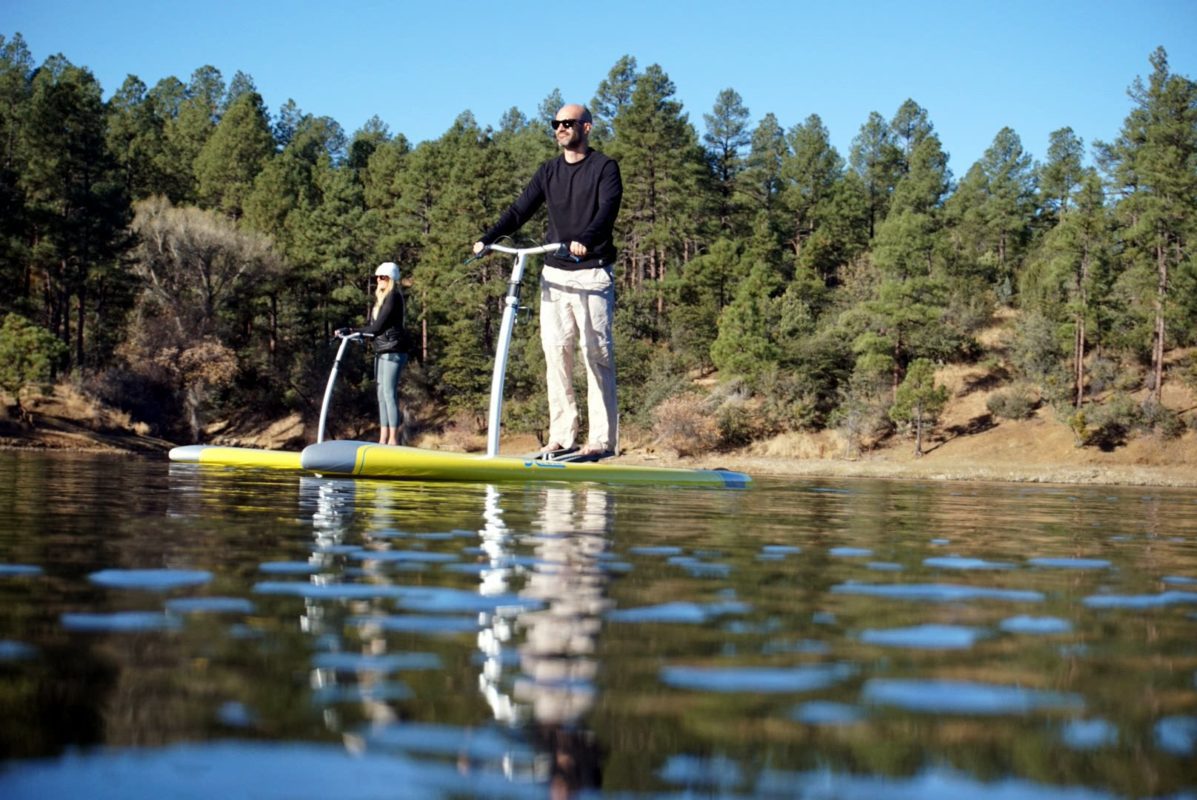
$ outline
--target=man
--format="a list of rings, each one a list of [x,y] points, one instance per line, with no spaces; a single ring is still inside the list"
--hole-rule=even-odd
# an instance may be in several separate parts
[[[520,196],[473,247],[475,253],[521,227],[544,204],[549,212],[546,241],[567,244],[570,257],[546,256],[541,278],[541,338],[547,364],[547,389],[550,418],[547,458],[575,451],[578,435],[578,413],[572,382],[575,348],[580,344],[587,371],[588,439],[574,458],[593,460],[613,455],[617,442],[616,380],[612,328],[614,309],[613,266],[616,254],[612,233],[623,193],[618,163],[588,146],[593,116],[579,104],[566,104],[551,123],[562,154],[542,164]]]

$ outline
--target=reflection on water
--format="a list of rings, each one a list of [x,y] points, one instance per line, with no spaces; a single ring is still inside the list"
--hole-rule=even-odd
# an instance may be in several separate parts
[[[127,459],[0,452],[0,796],[187,797],[567,796],[571,794],[868,797],[1179,797],[1197,787],[1197,492],[853,481],[758,482],[745,491],[661,487],[428,485],[232,471]]]

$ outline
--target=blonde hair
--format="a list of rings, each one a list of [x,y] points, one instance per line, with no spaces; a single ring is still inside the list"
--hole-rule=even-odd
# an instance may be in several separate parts
[[[377,319],[384,301],[389,293],[394,290],[396,281],[392,280],[388,280],[385,284],[378,280],[375,290],[375,301],[372,312],[372,319]]]

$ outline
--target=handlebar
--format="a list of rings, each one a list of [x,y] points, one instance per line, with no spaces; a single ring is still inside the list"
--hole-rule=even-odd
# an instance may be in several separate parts
[[[540,254],[552,254],[559,258],[567,258],[574,261],[581,261],[569,252],[568,245],[563,242],[520,248],[511,247],[506,245],[493,244],[485,245],[481,251],[466,258],[464,263],[469,264],[484,257],[490,250],[523,257]]]
[[[483,251],[492,250],[514,255],[526,255],[556,253],[563,250],[567,251],[567,246],[563,243],[552,243],[542,245],[524,248],[517,248],[496,244],[486,245]]]

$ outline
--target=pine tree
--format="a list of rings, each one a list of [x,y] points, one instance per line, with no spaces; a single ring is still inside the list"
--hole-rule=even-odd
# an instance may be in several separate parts
[[[945,267],[962,291],[991,293],[1005,303],[1011,301],[1026,252],[1031,242],[1032,224],[1037,215],[1035,174],[1030,156],[1023,151],[1019,138],[1010,128],[1003,128],[978,162],[974,164],[944,206],[944,218],[952,253]]]
[[[32,57],[22,37],[18,34],[7,40],[0,34],[0,280],[7,290],[0,295],[0,311],[15,311],[31,317],[35,313],[30,291],[29,272],[26,268],[29,257],[29,223],[24,194],[19,182],[22,166],[20,145],[22,122],[31,92]]]
[[[868,202],[868,238],[872,240],[877,227],[887,214],[891,197],[902,172],[902,155],[890,126],[878,112],[871,112],[867,121],[853,140],[850,155],[850,164],[863,182]]]
[[[894,144],[900,153],[900,162],[903,173],[908,172],[915,160],[915,151],[922,142],[933,134],[934,129],[929,120],[928,112],[912,99],[907,99],[896,112],[890,124]]]
[[[167,146],[164,120],[156,114],[145,84],[131,74],[109,102],[106,139],[108,148],[116,160],[122,172],[126,193],[133,200],[146,198],[155,194],[166,194],[172,190],[171,176],[161,169],[167,158]]]
[[[1035,200],[1037,189],[1031,156],[1023,150],[1020,139],[1014,131],[1004,127],[996,136],[993,143],[985,152],[981,162],[987,178],[987,201],[985,205],[986,234],[996,261],[996,273],[991,280],[999,287],[999,295],[1009,296],[1010,288],[1015,284],[1030,237],[1030,224],[1036,213]]]
[[[199,153],[197,148],[193,153],[184,134],[180,116],[187,100],[187,87],[175,77],[168,77],[157,82],[147,93],[146,101],[154,118],[161,121],[164,141],[160,152],[156,154],[153,170],[162,179],[158,191],[175,204],[194,201],[195,193],[194,157]]]
[[[929,359],[917,359],[911,364],[903,381],[896,394],[895,401],[888,414],[895,422],[911,424],[915,435],[915,457],[923,456],[923,441],[926,430],[936,424],[949,398],[947,387],[935,384],[935,366]]]
[[[82,366],[87,362],[89,316],[92,312],[90,292],[106,290],[101,277],[109,268],[115,270],[117,257],[124,248],[128,206],[116,166],[105,143],[105,114],[100,87],[90,72],[58,56],[48,59],[32,78],[32,89],[19,140],[23,167],[20,180],[29,216],[33,266],[41,277],[49,328],[72,346],[75,364]]]
[[[774,114],[768,113],[763,117],[751,135],[749,152],[738,182],[741,194],[748,199],[752,210],[771,210],[777,203],[782,191],[782,166],[789,152],[789,148],[785,133]]]
[[[1048,218],[1048,225],[1053,225],[1068,208],[1074,193],[1079,187],[1085,176],[1083,164],[1084,150],[1083,140],[1069,126],[1051,132],[1046,162],[1038,169],[1039,207]]]
[[[209,65],[196,70],[180,94],[178,85],[167,83],[159,94],[159,100],[171,108],[166,115],[166,136],[171,150],[170,160],[180,172],[181,192],[175,200],[193,202],[198,198],[197,189],[196,163],[206,143],[215,130],[225,92],[225,85],[220,71]]]
[[[1193,340],[1191,325],[1172,327],[1178,278],[1194,272],[1193,242],[1197,225],[1197,83],[1170,72],[1166,51],[1159,47],[1150,58],[1153,71],[1146,84],[1137,78],[1129,92],[1135,104],[1125,121],[1119,138],[1109,145],[1098,145],[1115,190],[1121,197],[1116,207],[1127,245],[1128,283],[1152,284],[1149,295],[1133,298],[1148,305],[1151,325],[1149,401],[1159,405],[1163,383],[1165,346],[1171,332],[1185,342]]]
[[[712,245],[710,251],[690,261],[667,282],[666,291],[669,299],[670,345],[688,367],[706,370],[713,365],[711,359],[711,347],[718,334],[720,314],[732,301],[742,274],[740,245],[732,239],[721,238]]]
[[[601,82],[591,103],[590,108],[594,121],[590,139],[592,145],[601,150],[615,135],[614,122],[630,102],[638,79],[637,62],[635,58],[629,55],[624,55],[613,66],[605,79]],[[544,108],[541,112],[547,111],[550,119],[564,103],[558,103],[552,108]]]
[[[717,97],[712,112],[704,115],[706,130],[703,138],[718,199],[718,215],[720,230],[726,233],[733,230],[733,219],[737,214],[735,189],[738,177],[744,168],[744,150],[751,142],[751,135],[748,130],[749,111],[743,104],[741,96],[730,87],[721,91]]]
[[[675,86],[659,66],[654,64],[637,77],[631,99],[614,120],[616,137],[608,151],[620,163],[624,193],[616,232],[625,240],[621,256],[624,279],[634,286],[665,280],[670,265],[683,263],[697,253],[700,220],[707,198],[701,190],[701,181],[707,168],[695,133],[682,109],[682,104],[674,99]],[[663,295],[658,302],[658,314],[663,314]]]
[[[274,142],[261,96],[254,92],[246,92],[233,101],[208,140],[204,144],[195,162],[198,198],[203,207],[216,209],[235,220],[243,216],[246,201],[252,189],[254,180],[274,152]]]
[[[54,375],[54,366],[66,353],[66,346],[49,331],[34,324],[18,313],[5,314],[0,329],[0,389],[13,399],[20,415],[25,416],[20,400],[24,389],[48,383]]]
[[[878,229],[874,243],[874,259],[883,272],[901,279],[909,276],[928,275],[933,271],[940,242],[939,233],[942,227],[942,201],[950,185],[950,173],[947,167],[947,159],[936,136],[931,133],[918,144],[912,154],[908,170],[896,187],[886,219]]]
[[[813,236],[826,216],[825,209],[830,202],[836,185],[843,172],[843,161],[830,143],[829,132],[817,115],[811,115],[805,122],[792,128],[788,135],[789,152],[782,164],[782,203],[789,213],[788,238],[795,260],[803,259],[806,242]],[[831,270],[834,266],[820,263],[819,266]],[[826,281],[831,275],[821,275]]]
[[[782,290],[782,281],[773,268],[758,261],[751,266],[745,279],[740,283],[733,302],[725,308],[720,316],[718,334],[711,348],[711,360],[725,377],[740,376],[752,380],[758,379],[777,363],[778,351],[773,335],[776,324],[775,296]]]
[[[1059,321],[1072,330],[1072,401],[1078,412],[1084,404],[1086,384],[1086,356],[1091,344],[1104,341],[1109,335],[1109,295],[1111,279],[1111,222],[1099,176],[1091,167],[1082,176],[1075,192],[1060,203],[1061,212],[1057,225],[1046,233],[1021,282],[1022,305],[1024,309]]]

